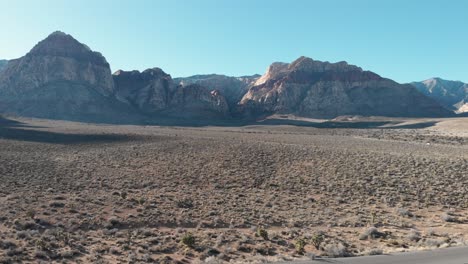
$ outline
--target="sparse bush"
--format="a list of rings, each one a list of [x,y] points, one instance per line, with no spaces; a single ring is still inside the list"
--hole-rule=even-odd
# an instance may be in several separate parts
[[[411,230],[407,237],[410,241],[418,242],[421,238],[420,232],[416,230],[412,229],[414,230]]]
[[[32,210],[28,210],[26,213],[26,216],[32,219],[34,219],[35,215],[36,215],[35,211],[31,209]]]
[[[345,257],[349,255],[346,248],[342,243],[337,243],[339,244],[329,244],[324,247],[324,250],[328,257]]]
[[[29,233],[26,231],[19,231],[16,233],[16,237],[19,239],[25,239],[29,238]]]
[[[434,236],[435,234],[435,230],[431,229],[428,229],[427,231],[427,235],[430,236]]]
[[[260,228],[258,228],[256,234],[256,236],[261,237],[265,240],[268,240],[268,234],[267,230]]]
[[[324,241],[324,236],[321,234],[317,234],[315,235],[311,238],[311,242],[318,251],[320,248],[321,243]]]
[[[193,206],[193,201],[190,199],[182,199],[184,200],[180,200],[177,202],[177,206],[180,208],[192,208]]]
[[[182,237],[181,242],[182,244],[190,248],[193,248],[195,244],[196,240],[192,233],[187,233]]]
[[[50,208],[51,207],[58,208],[62,208],[66,205],[64,203],[56,201],[53,201],[49,203]]]
[[[121,253],[121,251],[116,247],[111,247],[109,250],[110,253],[116,255],[120,255]]]
[[[6,240],[0,240],[0,248],[3,249],[9,249],[16,248],[16,244],[14,242]]]
[[[378,229],[374,227],[370,227],[361,234],[359,238],[361,240],[372,239],[379,238],[384,236],[384,234],[378,231]]]
[[[38,250],[34,252],[34,257],[40,259],[47,259],[48,257],[47,253],[43,251],[39,250]]]
[[[412,217],[413,215],[408,209],[404,208],[399,208],[398,207],[397,212],[400,216],[407,217]]]
[[[424,241],[424,245],[428,247],[432,247],[431,248],[437,247],[437,248],[441,246],[445,241],[441,239],[427,239]]]
[[[305,252],[306,241],[305,240],[301,238],[301,239],[296,240],[295,243],[295,249],[297,254],[303,255]]]
[[[446,222],[455,222],[456,220],[456,218],[448,213],[444,213],[441,215],[441,219]]]
[[[117,218],[113,217],[112,217],[108,219],[108,224],[109,222],[110,227],[114,227],[119,225],[120,223],[120,222]]]
[[[383,254],[383,250],[378,248],[374,248],[370,249],[368,251],[364,252],[364,255],[370,255],[368,256],[375,255],[381,255]]]

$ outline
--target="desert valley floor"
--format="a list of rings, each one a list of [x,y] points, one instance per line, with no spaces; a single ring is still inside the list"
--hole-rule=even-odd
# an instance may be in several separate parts
[[[301,127],[282,125],[255,125],[240,127],[178,127],[97,125],[32,119],[0,120],[0,263],[32,262],[89,263],[174,263],[231,262],[238,263],[276,261],[319,256],[361,255],[464,245],[468,239],[468,118],[397,120],[389,122],[340,122],[314,127]]]

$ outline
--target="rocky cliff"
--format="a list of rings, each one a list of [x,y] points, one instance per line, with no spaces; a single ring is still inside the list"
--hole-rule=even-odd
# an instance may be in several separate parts
[[[114,73],[113,77],[115,84],[116,95],[118,99],[130,104],[134,106],[141,111],[145,113],[154,113],[168,108],[172,95],[175,91],[176,86],[173,81],[170,75],[158,68],[151,68],[140,73],[139,71],[124,71],[120,70]]]
[[[37,44],[32,50],[23,57],[9,62],[0,74],[0,111],[25,116],[85,121],[110,122],[118,122],[132,120],[136,117],[132,109],[114,98],[114,85],[109,65],[106,60],[100,53],[92,51],[89,47],[77,41],[71,36],[61,32],[54,32],[45,39]]]
[[[153,68],[142,72],[136,71],[124,71],[120,70],[114,73],[114,77],[116,93],[118,99],[131,105],[146,114],[151,114],[153,118],[168,117],[191,118],[195,117],[203,119],[218,117],[228,117],[229,113],[229,107],[225,98],[218,90],[189,82],[177,84],[173,81],[170,75],[158,68]]]
[[[460,113],[468,112],[468,84],[458,81],[452,81],[446,80],[439,78],[433,78],[420,82],[414,82],[410,84],[415,87],[421,92],[427,96],[432,98],[448,109]]]
[[[212,74],[209,75],[198,75],[182,78],[176,78],[175,82],[183,86],[191,84],[196,84],[209,88],[207,89],[216,90],[226,98],[228,104],[231,109],[235,109],[236,106],[248,90],[255,82],[261,75],[244,76],[240,77],[233,77],[224,75]]]
[[[257,80],[242,99],[240,103],[244,112],[256,114],[289,113],[307,117],[324,118],[333,118],[341,115],[390,116],[418,117],[423,116],[450,116],[451,112],[443,108],[439,104],[423,95],[410,85],[402,85],[388,79],[383,78],[373,72],[365,71],[358,67],[344,62],[333,63],[317,61],[306,57],[301,57],[289,64],[283,63],[275,63],[270,66],[265,74]]]

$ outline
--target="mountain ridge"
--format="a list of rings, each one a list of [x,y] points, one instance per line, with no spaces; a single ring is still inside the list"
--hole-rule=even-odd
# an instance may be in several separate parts
[[[47,118],[61,118],[76,121],[137,122],[152,122],[161,118],[220,120],[254,120],[267,114],[292,114],[305,117],[332,118],[343,115],[419,116],[451,116],[451,112],[420,93],[411,85],[404,85],[343,61],[334,63],[314,60],[303,55],[290,63],[276,62],[271,64],[263,75],[234,77],[218,74],[202,74],[185,77],[173,78],[158,67],[147,69],[141,72],[118,70],[111,74],[109,63],[102,54],[93,50],[66,33],[57,30],[38,43],[24,56],[18,59],[8,61],[0,73],[0,112],[9,112],[27,116]]]
[[[427,96],[432,98],[448,109],[454,111],[458,113],[464,113],[468,112],[468,84],[464,83],[460,81],[456,81],[446,80],[439,77],[435,77],[419,82],[412,82],[411,84],[422,93]]]

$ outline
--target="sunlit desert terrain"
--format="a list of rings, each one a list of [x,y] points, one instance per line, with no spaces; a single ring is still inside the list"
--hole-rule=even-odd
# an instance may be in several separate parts
[[[347,120],[301,126],[260,124],[241,127],[178,127],[97,125],[33,119],[0,120],[0,242],[2,263],[43,261],[48,262],[124,263],[131,262],[186,263],[231,261],[237,263],[286,260],[319,256],[353,256],[464,245],[468,237],[468,118],[439,119]]]

